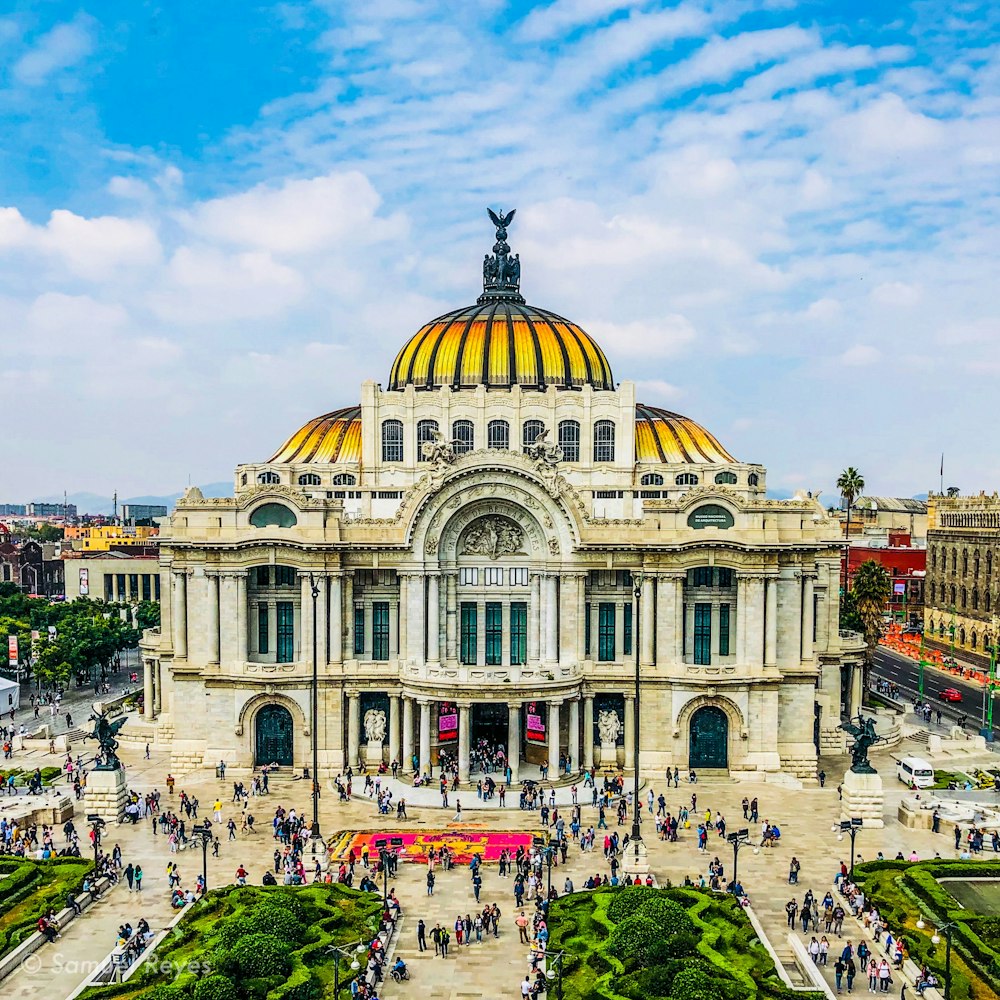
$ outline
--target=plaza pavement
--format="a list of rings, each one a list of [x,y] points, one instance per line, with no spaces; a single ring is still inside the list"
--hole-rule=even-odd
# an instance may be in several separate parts
[[[647,787],[666,794],[668,810],[674,813],[697,792],[699,813],[721,811],[731,831],[742,827],[741,797],[759,799],[760,819],[778,823],[782,830],[781,847],[753,852],[749,846],[739,853],[739,875],[778,955],[789,956],[784,905],[792,895],[800,902],[808,887],[821,899],[850,848],[830,830],[840,819],[837,785],[845,767],[843,759],[821,761],[829,777],[825,788],[789,788],[779,784],[714,779],[667,790],[662,780],[650,779]],[[451,927],[458,913],[473,913],[474,901],[467,868],[438,873],[434,898],[426,897],[424,865],[403,863],[395,887],[405,914],[393,947],[412,967],[412,980],[401,985],[388,982],[382,992],[390,998],[419,994],[432,1000],[456,1000],[481,996],[516,997],[527,966],[527,948],[518,944],[510,879],[499,879],[495,866],[487,864],[481,901],[498,903],[502,912],[500,938],[458,949],[454,939],[447,960],[416,952],[416,923],[422,915],[430,932],[436,920]],[[133,826],[127,824],[106,831],[105,847],[121,844],[125,863],[140,861],[146,874],[141,901],[122,885],[66,929],[62,939],[38,952],[38,962],[13,974],[0,987],[1,995],[22,1000],[57,1000],[68,995],[86,977],[72,961],[99,961],[111,950],[118,924],[144,915],[155,931],[170,921],[165,867],[169,860],[178,862],[185,886],[193,884],[203,862],[200,847],[169,855],[165,837],[152,834],[149,820]],[[296,780],[286,773],[272,779],[270,796],[250,799],[258,831],[231,843],[220,827],[221,858],[208,858],[209,887],[233,881],[236,868],[244,863],[257,885],[275,850],[269,823],[278,804],[310,812],[308,781]],[[222,796],[224,821],[240,812],[232,803],[232,783],[249,773],[230,768],[223,782],[210,770],[176,775],[176,792],[172,798],[166,791],[167,758],[155,755],[147,762],[139,749],[125,748],[129,786],[142,793],[159,787],[163,808],[175,808],[181,789],[200,799],[199,818],[210,817],[215,797]],[[858,855],[871,860],[880,849],[889,857],[916,850],[920,857],[953,856],[950,830],[939,835],[901,828],[896,819],[896,808],[905,788],[895,780],[894,760],[887,754],[875,754],[874,762],[883,775],[886,792],[886,828],[862,830],[857,843]],[[448,811],[407,797],[409,820],[397,823],[394,816],[380,817],[373,802],[359,794],[342,804],[328,787],[321,802],[321,827],[326,837],[350,829],[392,830],[448,827],[454,813],[454,792]],[[717,854],[731,875],[732,847],[712,834],[706,856],[697,851],[694,827],[683,832],[677,845],[653,839],[653,824],[647,812],[645,824],[651,866],[661,885],[700,875]],[[507,807],[472,810],[461,826],[477,829],[538,831],[538,814],[518,810],[516,797],[509,797]],[[574,844],[567,865],[552,869],[552,883],[561,890],[567,873],[579,890],[588,873],[607,873],[599,833],[595,851],[584,856]],[[788,863],[793,853],[803,865],[797,886],[788,886]],[[19,754],[18,765],[46,764],[46,754]],[[585,803],[582,811],[584,828],[597,821],[596,810]],[[460,793],[464,805],[476,801],[474,788]],[[85,802],[78,814],[78,825],[85,836]],[[580,783],[580,798],[589,804]]]

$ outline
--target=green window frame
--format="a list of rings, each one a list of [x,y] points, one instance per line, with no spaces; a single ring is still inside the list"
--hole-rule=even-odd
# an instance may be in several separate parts
[[[589,657],[591,652],[591,633],[592,629],[591,616],[591,603],[585,603],[585,631],[584,652],[586,657]]]
[[[259,587],[267,587],[270,583],[270,566],[264,565],[255,567],[255,571],[256,585]]]
[[[359,604],[354,606],[353,646],[354,654],[360,656],[364,654],[365,642],[365,611],[364,606]]]
[[[104,583],[105,601],[108,603],[112,603],[114,599],[114,579],[113,574],[104,574]]]
[[[712,605],[708,603],[695,603],[694,608],[694,664],[707,665],[711,663],[711,617]]]
[[[385,601],[375,601],[372,605],[372,659],[378,661],[387,661],[389,657],[389,603]]]
[[[462,602],[460,609],[460,661],[464,664],[477,664],[477,650],[478,628],[477,605],[473,602]]]
[[[633,605],[629,600],[624,606],[623,637],[623,655],[631,655],[632,651],[633,637]]]
[[[265,654],[269,652],[269,634],[268,607],[266,603],[260,603],[257,607],[258,612],[257,619],[257,651],[261,654]]]
[[[502,604],[498,602],[487,602],[485,606],[485,615],[486,665],[500,665],[502,661],[503,633],[502,622]]]
[[[123,602],[126,598],[126,574],[116,574],[117,596],[117,600]]]
[[[294,567],[277,565],[275,568],[275,584],[278,586],[294,586],[296,582],[296,571]]]
[[[719,652],[720,656],[730,656],[730,604],[724,603],[720,604],[719,623]]]
[[[277,626],[276,647],[276,654],[277,662],[293,662],[295,653],[294,614],[294,605],[290,602],[277,602],[276,607]]]
[[[616,640],[615,630],[615,615],[616,607],[614,603],[606,602],[600,602],[599,609],[598,661],[603,662],[609,662],[614,661]]]
[[[527,604],[523,602],[512,602],[510,606],[510,661],[512,665],[524,665],[527,661],[526,651],[527,631]]]
[[[734,587],[734,569],[726,567],[720,567],[717,569],[718,579],[718,587],[726,589]]]
[[[148,574],[142,574],[142,600],[147,602],[151,600],[151,576]]]
[[[709,566],[703,566],[693,568],[693,586],[698,587],[712,587],[713,568]]]

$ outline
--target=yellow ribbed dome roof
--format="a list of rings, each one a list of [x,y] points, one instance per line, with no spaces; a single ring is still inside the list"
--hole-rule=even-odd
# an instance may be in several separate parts
[[[690,418],[661,408],[637,404],[635,437],[636,449],[636,461],[655,463],[731,463],[736,461],[710,432]]]
[[[448,386],[457,389],[479,386],[507,389],[514,385],[544,389],[550,385],[560,388],[578,388],[588,384],[597,389],[614,389],[614,381],[608,360],[596,342],[578,325],[558,315],[511,298],[482,300],[475,305],[444,314],[424,325],[399,352],[390,372],[389,390],[400,390],[411,384],[420,390]]]
[[[358,464],[361,459],[361,407],[354,406],[333,411],[310,421],[292,435],[288,439],[268,461],[278,463],[304,463],[308,462],[334,464],[341,463]]]

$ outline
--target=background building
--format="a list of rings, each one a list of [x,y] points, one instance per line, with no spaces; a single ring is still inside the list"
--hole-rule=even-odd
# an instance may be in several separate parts
[[[116,524],[104,525],[76,525],[66,526],[64,533],[64,542],[75,551],[90,552],[126,551],[136,549],[145,549],[156,546],[159,528],[154,526],[136,526]]]
[[[26,504],[26,515],[34,517],[58,517],[77,518],[77,505],[70,504],[33,502]]]
[[[65,553],[63,561],[65,572],[65,591],[67,600],[83,597],[111,602],[160,601],[160,584],[158,556],[154,554],[135,555],[122,552],[99,553]]]
[[[59,557],[59,543],[41,542],[31,539],[21,540],[13,539],[8,533],[0,533],[0,582],[11,582],[17,584],[23,592],[48,597],[61,596],[64,592],[64,578],[62,561]]]
[[[168,508],[164,505],[125,503],[122,507],[122,520],[136,522],[145,521],[151,521],[155,518],[167,517]]]
[[[21,516],[26,515],[26,505],[20,504],[2,503],[4,504],[0,504],[0,516]]]
[[[867,545],[852,543],[849,548],[849,565],[848,570],[852,580],[861,564],[867,561],[874,561],[885,568],[891,579],[891,592],[885,608],[898,620],[923,622],[927,549],[913,546],[909,534],[889,531],[886,545]]]
[[[981,493],[975,496],[942,496],[932,494],[928,502],[929,514],[926,606],[924,615],[925,641],[942,650],[954,649],[964,659],[984,666],[988,664],[988,647],[996,635],[995,618],[1000,587],[1000,495]]]

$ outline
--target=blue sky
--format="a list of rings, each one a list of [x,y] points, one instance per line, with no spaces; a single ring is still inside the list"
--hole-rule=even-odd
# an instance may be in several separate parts
[[[825,489],[848,463],[862,468],[872,493],[910,495],[936,486],[940,452],[946,452],[946,479],[968,491],[1000,488],[1000,451],[983,447],[1000,359],[997,277],[1000,135],[1000,12],[987,3],[795,3],[788,0],[477,2],[458,4],[416,0],[274,3],[13,2],[0,17],[0,434],[5,438],[0,501],[73,489],[153,493],[226,477],[236,462],[266,457],[288,432],[315,414],[356,401],[361,379],[385,380],[394,352],[423,321],[478,294],[480,256],[492,241],[485,205],[519,208],[510,239],[523,260],[527,299],[576,319],[602,342],[617,377],[637,380],[644,401],[674,408],[706,424],[736,456],[768,465],[772,487]]]

